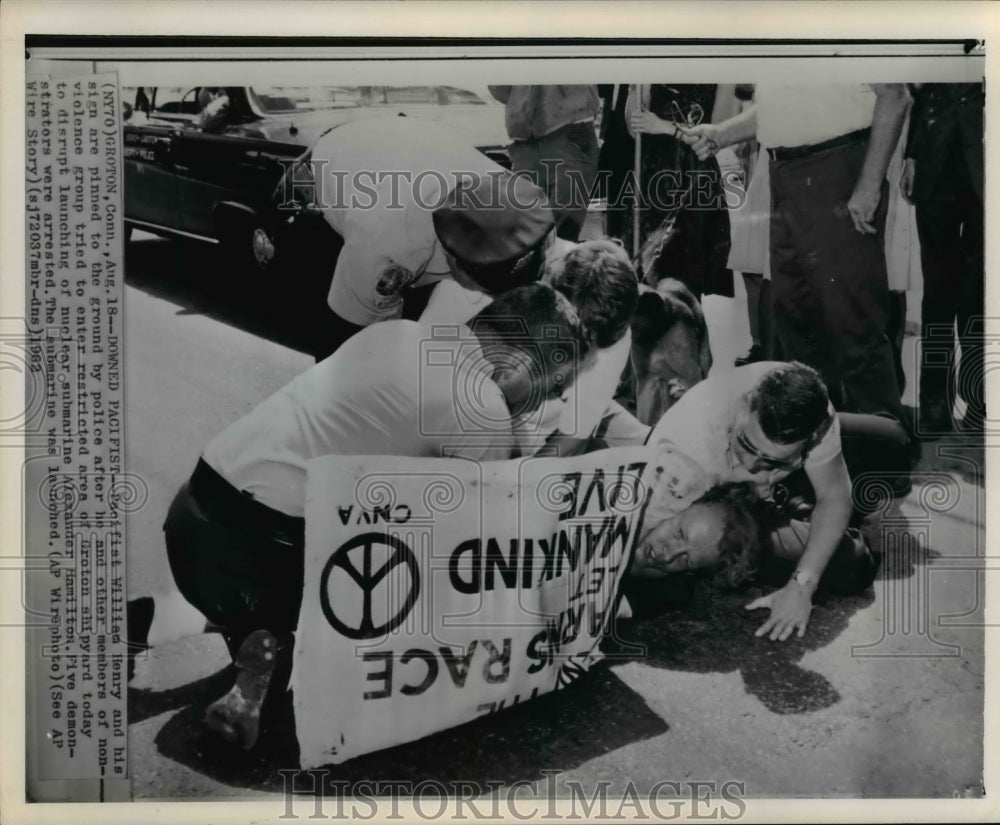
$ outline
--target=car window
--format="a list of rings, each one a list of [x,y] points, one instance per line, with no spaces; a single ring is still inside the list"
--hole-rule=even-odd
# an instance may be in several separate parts
[[[303,111],[343,108],[364,108],[385,106],[470,104],[485,105],[486,101],[473,91],[452,86],[255,86],[248,91],[252,105],[265,115],[282,114]]]
[[[174,121],[192,122],[197,116],[199,111],[197,99],[197,89],[190,87],[155,87],[152,92],[150,117]]]

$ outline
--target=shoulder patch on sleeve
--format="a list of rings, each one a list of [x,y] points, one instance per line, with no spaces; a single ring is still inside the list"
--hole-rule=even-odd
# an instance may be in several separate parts
[[[376,293],[381,296],[393,296],[397,294],[415,278],[414,274],[405,268],[395,263],[391,263],[384,267],[377,280],[375,286]]]

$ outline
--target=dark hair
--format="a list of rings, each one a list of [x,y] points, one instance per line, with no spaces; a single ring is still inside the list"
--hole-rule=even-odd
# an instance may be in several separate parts
[[[724,513],[723,533],[718,545],[719,563],[714,576],[714,583],[725,589],[736,589],[751,580],[756,570],[761,547],[758,521],[756,517],[758,496],[752,484],[744,482],[723,484],[713,488],[695,503],[720,506]]]
[[[702,309],[696,297],[681,281],[666,277],[658,283],[655,289],[644,290],[639,296],[632,322],[633,345],[643,351],[650,351],[655,347],[667,330],[671,329],[676,323],[684,323],[693,327],[700,343],[707,334],[707,327]]]
[[[639,295],[637,275],[623,247],[611,239],[599,239],[580,243],[565,255],[561,268],[552,276],[551,285],[567,297],[576,308],[595,345],[600,348],[608,347],[620,340],[628,328],[636,308]]]
[[[756,416],[764,435],[772,442],[785,445],[806,441],[810,444],[816,444],[826,432],[832,422],[829,406],[829,399],[826,387],[819,375],[813,368],[799,362],[788,362],[767,373],[750,393],[750,409]]]
[[[591,349],[586,329],[568,299],[545,284],[532,284],[505,291],[473,317],[469,324],[486,352],[502,347],[516,348],[527,355],[539,380],[538,385],[546,397],[560,392],[575,380],[577,369]]]
[[[737,84],[734,91],[735,97],[742,102],[748,102],[753,100],[755,89],[754,84]]]

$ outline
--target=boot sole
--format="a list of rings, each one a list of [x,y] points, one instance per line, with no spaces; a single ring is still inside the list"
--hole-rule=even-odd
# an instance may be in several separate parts
[[[228,693],[207,707],[205,721],[207,726],[226,740],[246,750],[251,749],[257,742],[260,732],[261,712],[273,677],[278,655],[278,641],[274,635],[265,630],[258,630],[248,636],[241,645],[235,663],[238,671],[236,681]]]

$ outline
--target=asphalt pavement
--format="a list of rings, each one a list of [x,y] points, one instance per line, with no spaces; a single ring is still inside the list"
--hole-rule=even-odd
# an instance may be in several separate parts
[[[982,442],[957,434],[925,446],[912,494],[885,514],[878,538],[886,555],[879,578],[867,595],[819,600],[805,638],[775,644],[752,636],[764,616],[742,610],[756,592],[721,598],[698,589],[692,604],[657,619],[626,624],[608,659],[569,688],[494,716],[330,769],[330,780],[470,779],[564,785],[572,779],[591,791],[604,780],[614,795],[631,782],[641,793],[664,781],[742,782],[747,797],[824,797],[976,796],[982,794],[983,738],[985,524]],[[230,270],[205,249],[136,233],[128,251],[126,296],[127,464],[148,486],[148,500],[128,523],[128,584],[132,598],[165,587],[170,582],[160,527],[170,500],[210,437],[311,364],[302,338],[309,319],[288,280],[257,280]],[[130,768],[137,798],[231,799],[281,794],[283,768],[295,767],[296,747],[287,718],[255,752],[243,753],[218,742],[200,723],[207,705],[226,691],[233,680],[225,647],[217,636],[205,635],[161,647],[140,658],[130,692]],[[716,367],[722,370],[750,344],[739,282],[736,300],[710,296],[704,299]],[[909,380],[905,401],[912,404],[917,349],[912,323],[904,357]],[[910,294],[910,317],[919,307],[919,296]]]

